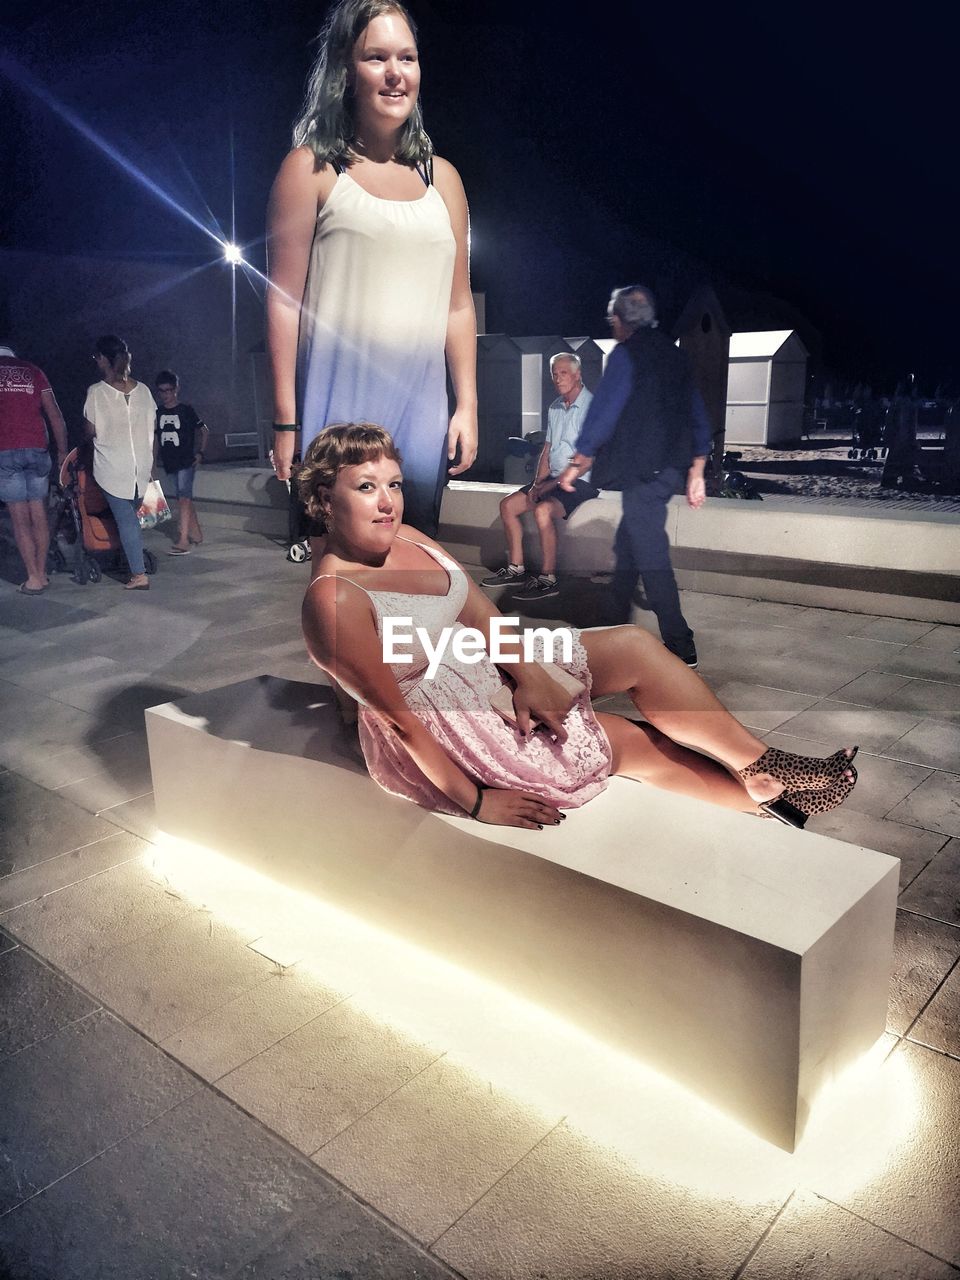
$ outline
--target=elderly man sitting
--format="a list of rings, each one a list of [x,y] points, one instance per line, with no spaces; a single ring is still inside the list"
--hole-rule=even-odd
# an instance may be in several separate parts
[[[533,482],[502,500],[500,511],[506,537],[508,561],[507,566],[480,580],[483,587],[508,586],[515,588],[512,598],[521,602],[535,601],[559,594],[556,573],[558,544],[556,522],[566,519],[584,501],[597,496],[598,491],[589,481],[589,471],[578,478],[571,492],[558,487],[559,477],[569,465],[592,394],[583,385],[580,359],[573,353],[558,353],[550,359],[551,379],[559,394],[549,407],[546,437]],[[521,516],[533,512],[541,546],[541,566],[539,575],[528,574],[523,560]]]

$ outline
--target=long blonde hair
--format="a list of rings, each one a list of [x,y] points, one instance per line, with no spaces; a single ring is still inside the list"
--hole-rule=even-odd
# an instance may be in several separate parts
[[[293,147],[308,146],[315,155],[317,169],[328,163],[348,168],[354,159],[351,147],[356,135],[356,124],[352,108],[350,85],[353,49],[356,41],[374,18],[387,13],[396,13],[406,22],[416,40],[416,26],[410,14],[399,0],[340,0],[329,13],[318,38],[320,49],[308,77],[304,102],[293,129]],[[394,159],[411,167],[428,167],[433,151],[432,144],[424,128],[419,100],[400,130]]]

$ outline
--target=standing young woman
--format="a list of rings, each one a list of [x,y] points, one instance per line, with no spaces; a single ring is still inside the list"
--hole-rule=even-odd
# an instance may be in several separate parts
[[[267,343],[274,390],[276,473],[288,480],[300,425],[303,451],[329,422],[364,419],[385,423],[405,456],[406,507],[418,527],[435,534],[446,463],[454,476],[474,463],[477,444],[476,393],[476,324],[469,279],[467,203],[454,166],[433,155],[419,107],[420,68],[413,20],[398,0],[340,0],[321,32],[321,51],[310,74],[304,108],[294,130],[294,149],[286,156],[273,186],[268,214],[269,289],[267,304]],[[458,405],[448,421],[447,367]]]
[[[97,340],[94,358],[102,379],[88,389],[84,410],[84,428],[94,447],[94,477],[106,498],[117,525],[119,536],[131,573],[125,589],[148,590],[149,582],[145,569],[142,535],[137,513],[152,474],[156,404],[148,388],[131,377],[131,354],[124,340],[109,334]]]

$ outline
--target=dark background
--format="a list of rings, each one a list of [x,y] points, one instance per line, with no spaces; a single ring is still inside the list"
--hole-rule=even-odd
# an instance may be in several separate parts
[[[419,23],[425,120],[437,150],[460,168],[473,212],[475,288],[487,291],[487,331],[605,335],[605,303],[610,287],[640,279],[659,291],[668,321],[702,279],[713,282],[735,328],[798,325],[820,366],[834,375],[886,385],[913,371],[928,395],[940,384],[960,392],[957,323],[955,49],[928,9],[915,5],[900,11],[896,22],[853,19],[836,6],[704,5],[504,6],[421,0],[413,7]],[[215,261],[217,245],[107,158],[37,94],[46,91],[203,222],[230,231],[232,166],[237,234],[252,262],[263,268],[262,221],[269,184],[288,144],[323,5],[242,0],[73,3],[21,4],[7,6],[2,74],[0,227],[7,275],[32,253],[139,260],[177,275]]]

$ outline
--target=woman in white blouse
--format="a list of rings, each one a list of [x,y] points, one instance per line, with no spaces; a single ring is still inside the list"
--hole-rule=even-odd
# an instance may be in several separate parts
[[[119,535],[131,572],[125,589],[148,590],[149,580],[145,571],[142,536],[137,512],[151,478],[157,405],[148,387],[131,378],[131,354],[124,340],[108,334],[97,341],[94,358],[102,378],[88,389],[84,410],[86,434],[92,439],[94,450],[94,477],[105,496],[115,519]]]

